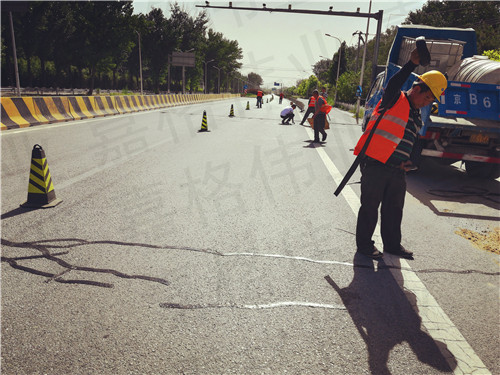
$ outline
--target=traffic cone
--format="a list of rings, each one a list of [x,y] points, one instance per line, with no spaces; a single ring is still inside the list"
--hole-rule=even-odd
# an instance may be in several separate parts
[[[33,148],[28,188],[28,197],[26,202],[20,205],[23,207],[46,208],[54,207],[63,201],[56,198],[55,192],[44,150],[40,145],[36,144]]]
[[[266,103],[269,103],[269,99],[266,99]]]
[[[229,117],[233,117],[235,116],[234,113],[234,109],[232,104],[231,107]]]
[[[249,101],[247,101],[247,103],[246,110],[250,110]]]
[[[206,111],[204,111],[203,114],[202,122],[201,125],[201,129],[197,132],[209,132],[207,124],[207,118]]]

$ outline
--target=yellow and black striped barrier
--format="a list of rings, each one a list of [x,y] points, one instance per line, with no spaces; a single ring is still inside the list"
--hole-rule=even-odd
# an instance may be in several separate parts
[[[1,111],[1,130],[20,128],[66,121],[85,119],[150,110],[222,99],[241,96],[237,94],[192,94],[186,95],[171,94],[167,95],[130,95],[108,96],[80,96],[58,97],[0,97]]]

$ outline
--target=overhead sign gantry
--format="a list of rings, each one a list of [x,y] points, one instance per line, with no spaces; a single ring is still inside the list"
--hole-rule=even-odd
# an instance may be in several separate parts
[[[264,2],[262,8],[246,7],[233,6],[231,1],[228,6],[218,6],[210,5],[210,1],[205,1],[205,5],[197,5],[195,7],[213,9],[229,9],[236,10],[259,11],[271,12],[294,13],[336,16],[370,18],[377,20],[377,27],[372,68],[372,81],[376,78],[377,71],[378,51],[379,47],[383,14],[383,9],[375,13],[361,13],[358,7],[356,12],[334,11],[332,6],[330,6],[328,11],[301,9],[293,9],[290,3],[287,8],[269,8]]]

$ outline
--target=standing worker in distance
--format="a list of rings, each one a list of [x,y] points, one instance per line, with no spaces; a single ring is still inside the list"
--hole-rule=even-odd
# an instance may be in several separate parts
[[[321,91],[320,96],[325,97],[323,98],[328,99],[328,93],[326,91],[326,87],[322,87]]]
[[[300,125],[303,125],[304,123],[307,119],[309,115],[310,114],[314,114],[315,110],[315,102],[316,100],[314,96],[309,97],[308,108],[306,112],[303,117],[302,121],[301,121]]]
[[[282,104],[282,99],[283,101],[284,96],[283,92],[281,92],[279,96],[279,104]]]
[[[281,124],[286,124],[288,125],[290,123],[290,119],[294,124],[293,120],[294,116],[294,111],[296,107],[296,105],[295,104],[291,104],[291,107],[288,107],[282,110],[280,114],[282,120]]]
[[[327,133],[324,131],[326,119],[326,114],[331,110],[331,106],[328,105],[326,99],[319,95],[317,88],[313,92],[313,96],[315,100],[315,111],[313,116],[314,132],[314,139],[312,142],[316,143],[320,143],[319,137],[319,133],[323,134],[322,135],[322,141],[325,141],[327,137]]]
[[[258,108],[262,108],[263,92],[260,90],[258,90],[257,93],[257,106]]]
[[[366,150],[365,155],[360,164],[361,176],[361,206],[357,217],[356,238],[357,252],[374,259],[382,257],[382,253],[375,247],[372,238],[378,219],[378,209],[381,204],[381,235],[385,252],[409,259],[413,259],[413,253],[405,249],[401,244],[401,225],[406,189],[406,172],[411,169],[410,155],[422,125],[420,109],[430,104],[435,100],[439,100],[447,85],[447,81],[444,75],[438,71],[429,71],[421,75],[407,92],[402,92],[401,87],[421,61],[418,50],[414,49],[409,60],[389,81],[381,101],[377,105],[368,123],[367,128],[355,147],[354,154],[359,154],[376,120],[385,109],[385,112]]]

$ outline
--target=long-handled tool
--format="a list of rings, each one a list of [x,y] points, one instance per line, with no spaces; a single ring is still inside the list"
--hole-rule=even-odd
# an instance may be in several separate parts
[[[377,119],[372,128],[361,150],[354,161],[350,168],[337,188],[334,193],[336,197],[339,195],[359,165],[364,156],[366,151],[378,125],[383,117],[387,109],[384,108]]]

